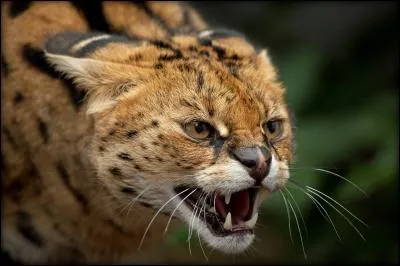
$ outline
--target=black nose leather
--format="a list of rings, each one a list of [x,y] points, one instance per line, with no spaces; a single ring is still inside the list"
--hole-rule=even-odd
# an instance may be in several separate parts
[[[239,148],[232,151],[232,155],[242,164],[248,168],[249,175],[256,180],[258,184],[265,178],[269,171],[271,162],[271,153],[264,147],[258,146],[254,147]]]

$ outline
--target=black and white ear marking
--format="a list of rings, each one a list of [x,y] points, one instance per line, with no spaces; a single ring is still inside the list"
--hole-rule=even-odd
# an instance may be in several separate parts
[[[49,39],[45,45],[45,49],[48,53],[60,55],[66,55],[76,57],[85,57],[89,55],[97,49],[102,47],[109,43],[133,42],[134,40],[126,36],[103,34],[105,33],[85,32],[64,32],[54,36]]]
[[[201,43],[205,43],[210,42],[215,39],[219,39],[235,37],[239,37],[245,39],[245,36],[239,32],[232,30],[222,28],[218,28],[216,29],[210,29],[204,30],[198,33],[197,37]]]

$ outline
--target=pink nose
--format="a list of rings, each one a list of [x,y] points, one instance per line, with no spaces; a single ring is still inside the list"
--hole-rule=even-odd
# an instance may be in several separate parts
[[[269,171],[271,162],[271,154],[266,148],[258,146],[253,147],[239,148],[232,151],[232,155],[243,165],[247,168],[250,176],[257,181],[257,184],[260,184],[267,175]]]

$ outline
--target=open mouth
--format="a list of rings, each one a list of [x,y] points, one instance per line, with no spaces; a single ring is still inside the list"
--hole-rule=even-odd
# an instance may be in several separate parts
[[[193,189],[188,189],[184,186],[175,187],[175,192],[180,193],[180,198],[185,200],[185,203],[191,208],[192,212],[204,222],[205,222],[210,230],[214,235],[221,236],[244,234],[253,234],[253,229],[256,223],[258,216],[257,210],[259,203],[259,188],[253,187],[230,194],[223,194],[216,192],[210,195],[198,188],[193,193]]]

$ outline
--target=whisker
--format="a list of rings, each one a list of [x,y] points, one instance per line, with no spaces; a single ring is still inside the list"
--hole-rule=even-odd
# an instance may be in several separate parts
[[[294,210],[294,209],[290,201],[288,199],[288,203],[291,209],[293,214],[294,214],[294,216],[298,229],[301,242],[303,252],[305,260],[306,258],[307,260],[307,257],[304,247],[303,239],[300,227],[296,213]]]
[[[329,202],[319,194],[311,190],[307,189],[307,191],[312,193],[321,199],[329,205],[341,215],[353,228],[359,235],[365,242],[365,238],[364,237],[354,225],[344,214]]]
[[[279,191],[281,196],[282,196],[282,198],[284,202],[286,208],[288,219],[288,225],[290,238],[293,244],[294,244],[294,243],[291,231],[291,227],[290,214],[288,206],[287,201],[282,191]]]
[[[174,214],[186,199],[192,194],[197,190],[195,190],[193,191],[182,199],[176,207],[171,214],[166,226],[165,231],[164,229],[164,233],[165,235],[167,231],[170,223]]]
[[[131,209],[139,199],[140,197],[144,195],[145,192],[149,190],[152,186],[151,185],[147,187],[141,192],[131,201],[126,205],[127,206],[123,208],[120,213],[124,212],[123,211],[126,207],[128,208],[126,216],[127,215],[128,215]]]
[[[155,219],[165,206],[174,199],[185,192],[191,188],[188,188],[170,198],[167,202],[162,205],[156,213],[151,220],[144,233],[141,240],[139,245],[138,250],[140,249],[143,243],[145,237],[151,225],[154,221]]]
[[[330,174],[335,176],[349,183],[350,184],[362,193],[367,197],[368,197],[368,194],[357,185],[353,182],[343,176],[331,171],[325,169],[319,168],[312,168],[314,167],[308,168],[299,167],[295,168],[288,168],[291,170],[313,170],[322,172]]]
[[[339,240],[342,241],[342,240],[333,222],[333,221],[328,213],[319,201],[316,199],[302,188],[301,187],[297,188],[298,187],[293,187],[293,188],[303,192],[304,193],[311,199],[317,209],[327,222],[329,222],[333,228]]]
[[[329,199],[335,203],[343,209],[348,213],[354,218],[365,226],[368,227],[368,225],[363,221],[352,213],[346,208],[342,205],[336,201],[336,200],[322,192],[312,187],[308,186],[306,186],[306,188],[311,189],[324,196]]]
[[[290,191],[287,187],[284,187],[284,188],[291,198],[293,202],[294,203],[296,208],[300,215],[301,220],[304,228],[306,232],[306,236],[308,240],[308,232],[303,216],[299,207],[295,199]]]
[[[200,210],[197,223],[197,227],[198,227],[200,220],[201,211],[204,210],[204,217],[205,215],[205,206],[207,198],[209,194],[210,193],[207,193],[204,198],[202,206],[200,209]],[[197,234],[199,242],[200,247],[205,258],[208,263],[208,257],[207,257],[203,248],[202,243],[200,236],[199,231],[197,231]]]
[[[190,242],[193,230],[194,230],[194,221],[196,217],[197,211],[199,210],[197,205],[201,199],[204,193],[204,191],[200,196],[198,200],[196,201],[193,212],[193,216],[190,224],[189,225],[188,243],[189,251],[190,255],[192,255],[191,248],[191,242]]]

